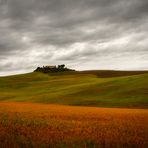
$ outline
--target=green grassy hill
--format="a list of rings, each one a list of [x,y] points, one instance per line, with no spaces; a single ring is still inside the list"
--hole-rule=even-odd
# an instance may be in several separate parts
[[[84,105],[88,106],[111,107],[119,107],[142,108],[148,108],[148,72],[143,72],[113,71],[86,71],[82,72],[67,72],[47,74],[36,72],[26,74],[11,76],[4,77],[0,77],[0,101],[22,101],[31,102],[52,103],[70,105]]]

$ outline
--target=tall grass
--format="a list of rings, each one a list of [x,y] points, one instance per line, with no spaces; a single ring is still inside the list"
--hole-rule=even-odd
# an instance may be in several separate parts
[[[89,147],[116,148],[125,147],[144,148],[148,147],[148,110],[140,109],[115,109],[84,107],[77,107],[57,105],[51,105],[27,103],[0,103],[0,147],[9,147],[13,148],[20,147],[58,147]]]

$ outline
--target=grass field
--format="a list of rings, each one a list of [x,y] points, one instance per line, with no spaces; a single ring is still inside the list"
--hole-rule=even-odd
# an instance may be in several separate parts
[[[36,72],[32,73],[25,74],[13,76],[4,77],[0,77],[0,101],[16,101],[31,102],[48,103],[57,104],[87,106],[110,107],[144,108],[148,108],[148,72],[143,72],[109,71],[85,71],[83,72],[66,72],[54,74],[49,74],[51,75]]]
[[[80,107],[57,105],[52,105],[33,103],[24,103],[0,102],[0,146],[3,148],[32,147],[39,148],[56,147],[60,148],[64,147],[77,148],[100,148],[129,148],[146,148],[148,145],[148,110],[144,109],[127,109],[107,108],[85,107]]]
[[[112,148],[148,148],[148,89],[148,71],[143,72],[115,71],[84,71],[82,72],[69,72],[46,74],[36,72],[14,76],[0,77],[0,147],[5,148],[55,148]]]

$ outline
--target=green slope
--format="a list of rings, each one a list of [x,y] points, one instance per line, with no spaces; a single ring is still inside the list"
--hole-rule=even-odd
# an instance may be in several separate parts
[[[50,75],[36,72],[32,73],[13,76],[4,77],[0,77],[0,101],[23,101],[34,102],[51,103],[71,105],[83,105],[90,106],[113,107],[120,107],[143,108],[148,108],[148,72],[127,72],[119,71],[121,72],[111,71],[87,71],[83,72],[72,72],[58,73]]]

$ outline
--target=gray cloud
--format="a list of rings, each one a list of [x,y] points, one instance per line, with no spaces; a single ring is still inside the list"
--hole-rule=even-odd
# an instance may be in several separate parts
[[[0,0],[0,74],[8,74],[18,72],[33,70],[36,66],[46,64],[58,64],[62,62],[73,68],[78,67],[78,69],[100,69],[98,68],[105,69],[148,69],[148,44],[147,46],[148,38],[148,2],[145,0]],[[133,57],[133,62],[129,65],[125,60],[131,60]],[[122,62],[121,67],[118,63]],[[98,63],[102,63],[101,67]]]

